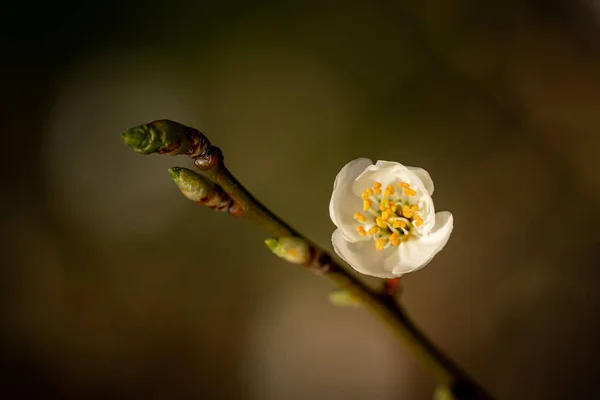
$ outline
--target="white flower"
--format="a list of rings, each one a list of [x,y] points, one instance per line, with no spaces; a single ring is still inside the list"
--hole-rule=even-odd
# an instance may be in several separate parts
[[[446,211],[435,213],[432,197],[434,185],[428,172],[421,168],[404,166],[396,162],[378,161],[374,166],[371,160],[364,158],[359,158],[347,164],[336,177],[330,204],[330,217],[338,229],[332,234],[332,243],[337,254],[360,273],[383,278],[392,278],[423,268],[446,245],[453,228],[453,218],[451,213]]]

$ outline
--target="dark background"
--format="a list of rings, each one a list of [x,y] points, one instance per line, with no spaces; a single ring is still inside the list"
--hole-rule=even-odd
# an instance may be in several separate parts
[[[326,300],[331,284],[272,256],[263,245],[265,234],[253,225],[194,205],[180,196],[165,169],[174,165],[190,166],[190,159],[136,155],[122,144],[118,135],[129,127],[164,117],[199,128],[223,150],[229,167],[254,194],[303,233],[330,249],[329,199],[334,178],[343,164],[359,156],[396,161],[429,169],[436,185],[436,209],[453,211],[456,228],[445,250],[426,268],[405,278],[404,302],[421,328],[499,399],[588,399],[598,393],[599,278],[600,128],[600,7],[599,1],[270,1],[110,1],[81,4],[12,2],[2,6],[1,47],[2,228],[0,394],[5,398],[429,399],[435,383],[383,326],[363,310],[337,309]]]

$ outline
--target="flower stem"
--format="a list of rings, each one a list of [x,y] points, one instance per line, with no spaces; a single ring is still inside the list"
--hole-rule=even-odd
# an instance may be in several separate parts
[[[338,285],[352,291],[364,306],[381,319],[430,372],[440,384],[448,385],[456,399],[491,400],[491,396],[463,371],[416,327],[404,310],[389,293],[375,291],[351,273],[350,269],[339,263],[314,243],[295,230],[271,212],[249,193],[224,165],[221,149],[211,145],[207,138],[197,130],[169,120],[160,120],[128,130],[121,136],[125,143],[136,151],[143,154],[157,153],[174,155],[185,154],[193,158],[195,164],[217,187],[212,187],[200,178],[190,177],[200,188],[202,195],[196,196],[191,191],[192,186],[186,186],[182,190],[187,197],[196,201],[207,193],[224,193],[219,199],[232,200],[231,204],[227,202],[227,210],[231,215],[245,217],[258,224],[273,235],[280,238],[288,237],[296,238],[297,242],[308,249],[301,258],[283,257],[290,261],[300,263],[317,274],[326,276]],[[175,176],[172,169],[171,173],[180,188],[188,182],[180,182],[179,175]],[[174,169],[179,173],[182,169]]]
[[[398,278],[384,279],[382,291],[390,297],[395,298],[401,291],[401,286],[400,277],[396,277]]]

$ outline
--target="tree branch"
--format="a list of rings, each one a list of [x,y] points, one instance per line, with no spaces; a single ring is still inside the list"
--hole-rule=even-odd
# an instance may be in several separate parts
[[[351,273],[349,269],[336,261],[327,253],[271,212],[250,194],[225,167],[223,155],[220,149],[212,145],[205,135],[197,130],[169,120],[161,120],[133,128],[122,134],[122,138],[127,145],[142,154],[156,153],[173,155],[184,154],[190,156],[196,165],[207,177],[200,175],[186,169],[175,167],[170,170],[172,177],[184,195],[193,201],[230,214],[249,219],[261,226],[276,238],[267,241],[267,245],[278,255],[291,262],[302,265],[316,274],[326,276],[338,285],[351,291],[365,307],[381,319],[424,365],[440,383],[449,387],[456,398],[463,399],[492,400],[491,396],[473,380],[439,349],[413,324],[404,310],[391,295],[397,288],[388,284],[383,292],[376,292]]]

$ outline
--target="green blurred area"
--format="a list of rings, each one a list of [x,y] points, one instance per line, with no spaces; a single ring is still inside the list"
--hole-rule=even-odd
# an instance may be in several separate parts
[[[405,278],[404,301],[418,324],[498,399],[545,399],[590,398],[595,391],[599,355],[598,290],[600,176],[598,158],[600,147],[600,5],[595,1],[431,1],[207,2],[154,0],[81,4],[7,5],[1,30],[2,114],[2,228],[1,310],[2,398],[429,399],[437,385],[383,327],[363,310],[334,308],[328,301],[331,284],[271,255],[264,245],[265,234],[253,225],[192,204],[178,192],[167,171],[170,166],[191,166],[190,159],[138,155],[123,145],[119,136],[127,128],[165,117],[200,129],[224,152],[228,167],[259,199],[299,230],[329,249],[333,227],[327,212],[334,177],[345,163],[360,156],[425,167],[434,178],[436,208],[454,212],[455,230],[447,246],[428,267]]]

